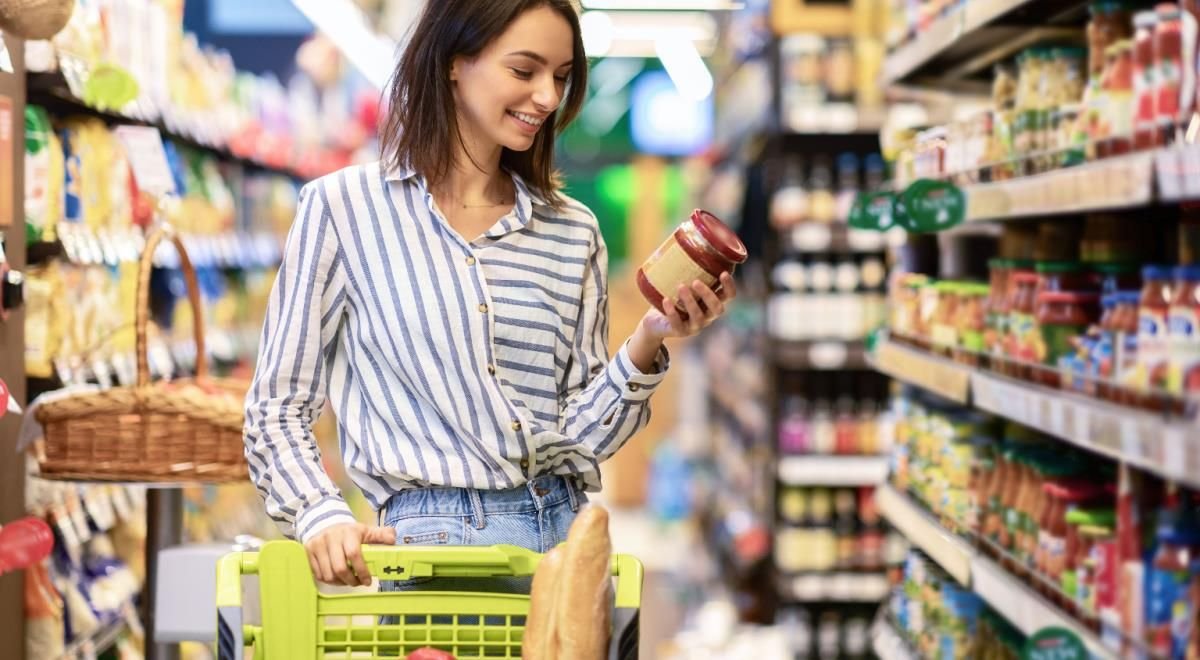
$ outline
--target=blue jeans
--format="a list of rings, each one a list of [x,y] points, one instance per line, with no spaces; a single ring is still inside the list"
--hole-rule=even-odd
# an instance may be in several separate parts
[[[401,491],[390,498],[381,513],[381,525],[396,528],[396,545],[457,545],[476,546],[511,544],[544,553],[566,540],[568,530],[586,496],[570,479],[554,475],[543,475],[516,489],[494,491],[456,488],[421,488]],[[498,579],[438,578],[418,578],[410,580],[382,582],[383,591],[418,590],[529,592],[530,578]]]

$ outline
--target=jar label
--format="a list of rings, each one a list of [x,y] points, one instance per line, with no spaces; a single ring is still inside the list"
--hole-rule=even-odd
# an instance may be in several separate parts
[[[1170,364],[1168,372],[1168,389],[1175,394],[1200,391],[1200,318],[1195,307],[1188,306],[1173,306],[1170,310],[1168,321],[1168,333],[1170,345]]]
[[[716,283],[716,279],[695,262],[674,239],[669,239],[645,264],[643,271],[647,279],[655,289],[666,297],[676,297],[678,284],[689,284],[695,280],[699,280],[712,288]]]

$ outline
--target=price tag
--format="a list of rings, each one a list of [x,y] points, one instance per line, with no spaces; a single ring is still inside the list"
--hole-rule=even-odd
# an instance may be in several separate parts
[[[1163,457],[1162,466],[1167,474],[1172,477],[1178,478],[1187,476],[1189,468],[1193,462],[1187,454],[1186,432],[1177,426],[1169,426],[1162,435]]]
[[[175,184],[166,155],[161,136],[157,128],[151,127],[122,125],[116,128],[115,133],[125,147],[126,154],[131,166],[139,189],[158,197],[176,193]]]
[[[1121,452],[1124,457],[1137,460],[1146,458],[1140,437],[1138,425],[1136,419],[1124,418],[1120,420],[1120,442]]]

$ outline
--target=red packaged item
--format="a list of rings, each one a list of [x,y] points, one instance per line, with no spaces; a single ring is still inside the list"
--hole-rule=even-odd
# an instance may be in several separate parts
[[[1162,266],[1150,265],[1143,268],[1143,287],[1139,298],[1137,343],[1139,376],[1138,386],[1148,395],[1144,398],[1152,408],[1156,397],[1150,395],[1153,389],[1162,387],[1165,383],[1169,355],[1167,337],[1167,317],[1171,301],[1170,268]]]
[[[1135,14],[1134,59],[1135,70],[1134,89],[1135,93],[1134,138],[1134,148],[1140,150],[1149,149],[1158,145],[1160,136],[1156,128],[1157,113],[1156,102],[1157,72],[1155,46],[1155,31],[1158,21],[1157,14],[1153,11],[1143,11]]]

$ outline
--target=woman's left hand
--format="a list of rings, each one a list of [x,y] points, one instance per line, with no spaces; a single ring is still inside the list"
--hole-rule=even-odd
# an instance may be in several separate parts
[[[707,286],[698,280],[694,281],[690,287],[680,285],[676,296],[664,298],[663,305],[665,313],[653,308],[647,311],[641,322],[642,330],[659,339],[691,337],[695,335],[711,324],[725,312],[727,304],[736,297],[736,286],[730,273],[723,273],[720,278],[720,293],[715,293]],[[686,321],[676,306],[678,302],[688,314]]]

